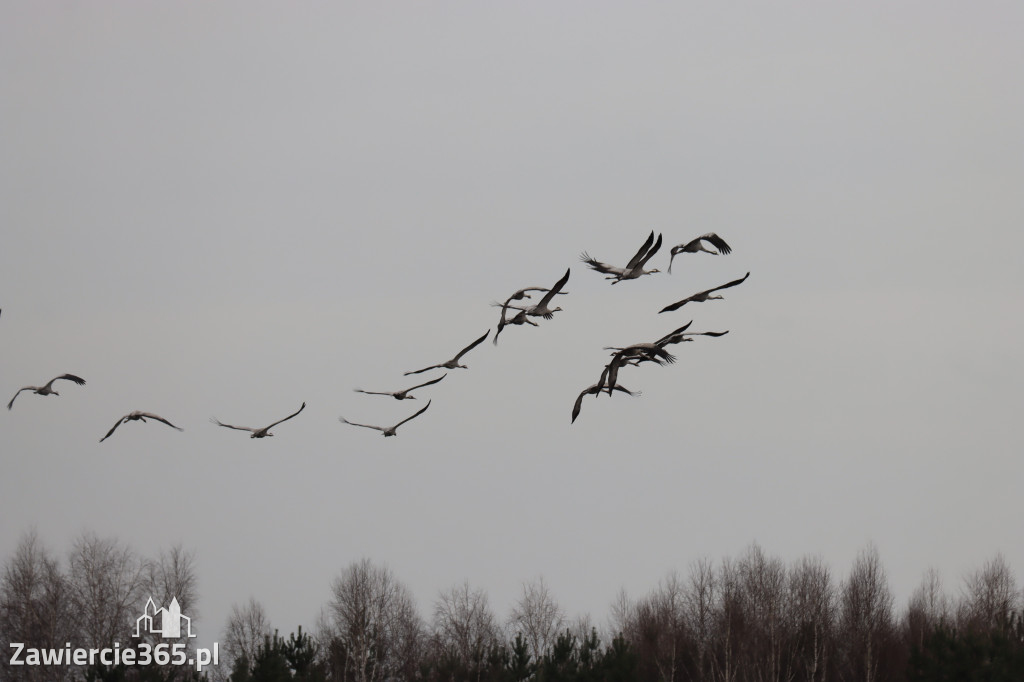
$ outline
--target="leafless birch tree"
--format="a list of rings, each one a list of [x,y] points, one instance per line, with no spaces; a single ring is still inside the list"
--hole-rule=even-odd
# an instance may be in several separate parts
[[[237,661],[244,657],[251,673],[259,648],[273,632],[269,619],[262,604],[252,597],[243,605],[233,604],[223,637],[224,660],[218,669],[229,671],[233,669]]]
[[[396,579],[388,568],[374,565],[369,559],[348,565],[332,585],[332,596],[323,620],[321,639],[327,646],[330,665],[335,679],[365,682],[401,677],[412,678],[422,645],[423,627],[409,590]]]
[[[886,656],[893,629],[893,597],[876,546],[870,545],[861,551],[855,561],[848,579],[843,585],[841,599],[839,632],[847,677],[852,680],[874,682],[880,679],[881,663]]]
[[[790,568],[788,579],[788,614],[795,632],[794,653],[794,678],[808,682],[817,682],[826,680],[833,649],[836,612],[836,598],[830,570],[820,557],[803,557]]]
[[[479,589],[473,591],[467,581],[440,594],[434,606],[432,629],[433,644],[444,654],[458,661],[469,671],[479,673],[483,668],[489,654],[500,641],[500,630],[494,613],[490,608],[486,593]]]
[[[71,608],[78,642],[83,646],[91,648],[112,647],[114,642],[123,639],[132,632],[135,619],[143,613],[147,597],[147,562],[133,550],[114,539],[102,539],[90,532],[85,532],[75,541],[70,555],[68,579]]]
[[[1002,554],[997,554],[980,569],[969,575],[965,581],[958,619],[963,627],[986,630],[1004,628],[1009,623],[1010,615],[1018,608],[1019,598],[1013,573]]]
[[[565,615],[553,598],[542,576],[535,581],[523,584],[523,593],[515,605],[509,620],[509,628],[511,632],[521,634],[526,641],[535,660],[540,658],[546,654],[564,627]]]
[[[21,643],[30,648],[43,649],[60,649],[71,639],[71,624],[66,581],[61,573],[58,561],[44,548],[35,531],[30,531],[23,535],[12,557],[5,563],[0,580],[0,638],[5,646],[13,642]],[[68,666],[8,666],[8,655],[0,656],[0,678],[14,682],[60,682],[69,679],[71,672]]]

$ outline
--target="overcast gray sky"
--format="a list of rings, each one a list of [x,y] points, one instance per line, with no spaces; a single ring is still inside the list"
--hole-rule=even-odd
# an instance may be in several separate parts
[[[504,617],[524,582],[541,575],[566,611],[602,619],[619,588],[639,597],[670,570],[737,554],[753,541],[787,561],[819,553],[842,578],[860,548],[874,541],[901,605],[929,566],[942,571],[948,589],[1000,550],[1022,578],[1024,270],[1024,6],[1017,2],[705,3],[521,2],[516,3],[2,2],[0,15],[0,394],[71,371],[89,381],[47,398],[26,394],[0,417],[0,558],[33,526],[51,549],[62,554],[85,528],[153,554],[178,542],[197,551],[203,638],[219,635],[232,603],[257,597],[281,631],[312,625],[340,568],[365,556],[387,565],[413,590],[425,614],[438,592],[468,578]],[[538,328],[511,327],[464,358],[468,365],[410,402],[352,392],[412,386],[403,372],[445,360],[498,321],[490,302],[525,286],[550,286],[572,265],[561,312]],[[642,398],[588,399],[575,425],[568,418],[576,393],[597,380],[609,346],[652,340],[693,318],[695,330],[731,330],[678,348],[675,366],[630,368],[619,379]],[[649,265],[665,270],[670,246],[714,230],[733,245],[731,256],[678,256],[672,271],[612,286],[576,260],[581,251],[622,266],[653,229],[666,243]],[[750,272],[750,279],[718,300],[657,316],[661,306]],[[263,441],[209,424],[208,418],[260,427],[292,412],[305,400],[308,409]],[[121,414],[153,410],[186,429],[130,423],[101,445],[97,442]],[[432,409],[390,439],[337,421],[395,424],[429,398]]]

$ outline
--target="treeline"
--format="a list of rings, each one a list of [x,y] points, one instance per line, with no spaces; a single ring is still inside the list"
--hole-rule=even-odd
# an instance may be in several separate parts
[[[753,545],[736,558],[696,561],[685,574],[670,573],[648,594],[632,599],[623,592],[612,602],[610,623],[599,628],[586,617],[568,618],[542,579],[527,583],[508,616],[500,619],[490,606],[486,593],[464,582],[438,594],[428,615],[420,614],[408,589],[387,567],[363,559],[339,571],[314,628],[280,636],[257,600],[234,606],[220,639],[221,665],[200,674],[186,667],[161,666],[12,667],[4,656],[0,676],[5,682],[101,682],[207,680],[212,682],[473,681],[600,681],[605,680],[742,682],[825,681],[1024,680],[1024,598],[1006,561],[997,555],[963,580],[955,597],[948,595],[935,571],[928,571],[905,607],[897,608],[876,548],[869,546],[858,555],[846,577],[837,578],[820,558],[806,557],[788,564]],[[191,555],[178,548],[147,560],[115,541],[85,535],[72,547],[66,566],[55,560],[30,533],[4,565],[0,589],[0,637],[34,646],[107,646],[125,640],[149,595],[165,604],[176,595],[184,613],[195,615],[195,581]]]
[[[163,668],[136,667],[130,674],[121,666],[116,672],[121,677],[111,677],[110,667],[102,665],[68,665],[65,657],[63,665],[11,665],[15,650],[8,645],[19,642],[24,648],[19,659],[26,662],[31,661],[29,650],[59,652],[68,648],[101,650],[120,644],[119,651],[146,643],[153,645],[152,636],[132,640],[136,619],[143,615],[150,597],[159,605],[166,605],[176,598],[183,613],[194,616],[197,611],[197,578],[192,554],[177,546],[149,558],[115,539],[102,538],[88,531],[75,539],[64,562],[48,550],[33,531],[23,535],[14,553],[4,561],[0,582],[0,644],[6,651],[0,658],[0,682],[61,682],[75,680],[165,679]],[[173,640],[191,653],[193,645],[186,637]]]

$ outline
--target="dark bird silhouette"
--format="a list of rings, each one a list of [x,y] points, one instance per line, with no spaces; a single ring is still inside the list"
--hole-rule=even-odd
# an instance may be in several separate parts
[[[653,230],[645,242],[625,267],[620,268],[595,260],[584,251],[579,258],[592,269],[607,275],[606,279],[611,279],[613,284],[623,280],[634,279],[646,274],[651,274],[661,272],[657,269],[647,270],[643,269],[649,259],[660,249],[662,242],[662,234],[658,235],[656,243],[654,239]]]
[[[685,332],[692,324],[692,320],[686,324],[667,334],[652,344],[634,344],[621,360],[620,365],[631,365],[635,366],[648,361],[666,365],[672,361],[660,357],[653,348],[655,347],[663,349],[667,346],[686,341],[692,341]],[[605,350],[620,351],[626,350],[618,347],[606,347]]]
[[[275,434],[269,433],[270,429],[281,423],[290,419],[302,412],[306,405],[304,401],[302,406],[294,413],[263,428],[258,429],[251,427],[236,426],[223,423],[215,418],[211,417],[211,422],[219,426],[237,430],[249,431],[251,434],[250,438],[258,438],[271,437]]]
[[[409,395],[410,392],[418,388],[438,383],[448,375],[445,374],[440,377],[435,379],[400,391],[390,392],[383,392],[367,391],[359,388],[353,389],[357,392],[374,395],[386,395],[391,396],[398,400],[411,399],[416,399],[415,396]]]
[[[494,345],[497,345],[499,335],[505,326],[510,325],[519,325],[528,324],[534,326],[539,326],[539,324],[529,319],[526,310],[520,310],[516,315],[510,318],[504,318],[499,322],[494,339],[493,340]]]
[[[716,337],[723,336],[728,333],[728,330],[721,332],[697,332],[685,333],[692,323],[692,319],[690,322],[664,336],[654,343],[659,346],[663,347],[677,343],[687,341],[692,341],[692,336],[701,335]]]
[[[141,421],[145,423],[147,419],[152,419],[161,422],[178,430],[183,431],[183,429],[172,424],[172,423],[156,414],[138,411],[134,411],[119,419],[110,430],[99,442],[102,442],[111,436],[120,425],[132,421]]]
[[[23,387],[16,392],[7,406],[10,411],[15,400],[22,391],[30,390],[36,394],[45,396],[50,395],[60,395],[57,391],[52,389],[53,383],[58,380],[68,380],[80,385],[85,385],[85,380],[77,376],[70,374],[65,374],[54,378],[42,386],[27,386]]]
[[[526,315],[548,319],[552,319],[554,313],[562,310],[560,307],[550,308],[550,304],[553,298],[561,292],[561,290],[568,281],[571,273],[571,268],[567,268],[566,272],[544,296],[536,305],[529,307],[524,307],[514,306],[506,304],[506,308],[512,308],[518,310],[525,311]]]
[[[421,373],[431,369],[440,368],[452,369],[459,368],[467,368],[466,365],[457,364],[462,356],[474,348],[485,340],[491,331],[489,329],[485,334],[460,351],[455,357],[448,361],[421,369],[404,373],[404,375],[409,375]]]
[[[357,426],[373,429],[381,431],[384,437],[395,436],[397,435],[396,431],[398,427],[420,415],[429,408],[431,401],[428,401],[426,406],[411,416],[393,426],[385,427],[370,425],[356,423],[348,421],[343,417],[339,417],[340,421],[347,424]]]
[[[571,423],[574,423],[580,412],[583,398],[587,395],[598,395],[603,387],[599,384],[593,384],[581,392],[575,401],[572,412],[571,419]],[[620,385],[616,384],[613,389],[623,392],[631,396],[637,397],[643,394],[641,391],[631,391]]]
[[[493,305],[502,307],[501,318],[497,327],[496,334],[493,340],[493,344],[497,345],[499,336],[504,326],[509,324],[518,325],[526,323],[535,326],[539,326],[526,318],[525,310],[521,308],[516,308],[521,312],[511,318],[506,318],[507,312],[513,300],[532,299],[528,292],[537,291],[548,292],[550,289],[539,287],[528,287],[517,291],[505,300],[503,304],[493,304]],[[564,295],[569,292],[558,291],[557,295]]]
[[[729,329],[721,332],[701,332],[683,333],[667,337],[656,343],[662,347],[680,342],[693,341],[691,337],[701,335],[713,337],[718,337],[723,336],[729,333]]]
[[[616,383],[618,371],[625,365],[638,365],[644,362],[653,362],[659,365],[672,364],[677,359],[667,351],[664,347],[682,342],[693,341],[691,337],[699,335],[718,337],[728,334],[728,330],[721,332],[686,332],[691,325],[693,320],[667,334],[652,343],[639,343],[624,347],[606,347],[605,350],[614,351],[612,359],[605,367],[597,385],[599,391],[607,388],[610,395]]]
[[[720,237],[714,233],[708,233],[697,238],[689,242],[672,247],[668,272],[671,273],[672,262],[676,254],[685,253],[695,253],[703,251],[715,255],[723,255],[731,253],[731,247]],[[705,248],[702,242],[706,241],[717,248],[717,251]]]
[[[650,361],[660,365],[671,364],[676,361],[676,357],[655,343],[640,343],[621,348],[609,347],[605,350],[615,350],[612,359],[603,371],[598,384],[599,390],[606,389],[610,396],[617,383],[618,370],[625,364],[639,364],[645,361]]]
[[[750,273],[748,272],[744,277],[711,289],[703,291],[664,307],[659,313],[674,311],[678,309],[689,302],[703,302],[716,299],[722,299],[722,296],[711,296],[713,292],[736,286],[742,283],[748,278]]]

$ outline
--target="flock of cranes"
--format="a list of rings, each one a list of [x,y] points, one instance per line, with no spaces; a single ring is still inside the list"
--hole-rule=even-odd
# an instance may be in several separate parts
[[[665,348],[680,343],[693,341],[695,336],[720,337],[729,331],[688,332],[691,321],[653,342],[641,342],[622,347],[606,347],[612,358],[603,368],[598,381],[581,392],[575,400],[571,413],[571,423],[580,415],[584,396],[613,395],[615,391],[638,397],[642,392],[630,390],[618,383],[618,375],[623,368],[649,362],[662,366],[674,363],[677,358]],[[572,273],[569,267],[563,276],[550,287],[528,287],[517,290],[502,303],[491,304],[502,309],[493,342],[496,346],[502,330],[509,325],[540,326],[536,319],[550,320],[563,308],[551,305],[557,296],[568,294],[563,290]],[[605,274],[612,284],[661,272],[656,269],[646,270],[645,266],[662,246],[662,235],[655,236],[653,230],[635,255],[622,268],[594,260],[584,251],[579,258],[595,271]],[[668,273],[677,254],[704,252],[715,255],[731,254],[731,247],[715,233],[709,233],[671,248]],[[463,348],[451,359],[416,370],[404,372],[405,377],[439,369],[467,369],[467,364],[461,364],[462,358],[486,340],[490,334],[491,329]],[[719,286],[699,292],[662,308],[659,313],[675,311],[687,304],[724,298],[714,292],[737,286],[749,277],[749,272],[742,277]],[[24,386],[15,393],[7,406],[10,411],[21,392],[30,391],[40,396],[60,395],[52,386],[63,379],[84,387],[85,380],[73,374],[62,374],[39,386]],[[304,401],[297,411],[262,428],[231,425],[211,417],[210,421],[217,426],[235,430],[248,431],[253,439],[273,436],[271,429],[299,415],[307,407]],[[439,383],[448,376],[447,372],[431,380],[398,391],[369,391],[358,388],[353,390],[363,394],[389,396],[397,400],[417,399],[411,392]],[[133,411],[119,419],[100,441],[106,441],[121,425],[131,421],[157,421],[180,431],[184,430],[163,417],[149,412]],[[380,426],[358,423],[339,416],[339,421],[346,424],[380,431],[384,437],[396,436],[399,427],[425,413],[432,403],[428,400],[426,406],[392,426]],[[533,293],[543,294],[535,305],[515,305],[514,301],[532,300]]]
[[[641,342],[623,347],[606,347],[612,354],[612,358],[603,368],[598,382],[584,389],[577,398],[574,404],[571,417],[573,424],[579,415],[584,397],[588,395],[598,396],[603,392],[611,396],[616,390],[631,396],[641,395],[639,391],[631,391],[618,383],[618,373],[624,366],[635,366],[645,362],[651,362],[660,366],[675,363],[676,357],[666,350],[666,346],[692,341],[694,336],[720,337],[727,334],[728,330],[720,332],[686,332],[693,320],[653,342]],[[579,256],[590,268],[607,275],[613,285],[621,281],[660,272],[656,269],[645,270],[644,266],[655,255],[662,245],[662,234],[655,238],[653,231],[625,267],[620,268],[597,261],[584,252]],[[690,241],[672,247],[668,271],[671,272],[672,262],[677,254],[705,252],[714,255],[723,255],[731,253],[731,247],[715,233],[708,233]],[[690,302],[703,302],[724,297],[710,295],[717,291],[738,285],[749,277],[749,271],[743,278],[700,292],[663,308],[659,313],[673,311]],[[704,242],[709,244],[716,249],[705,248]]]

